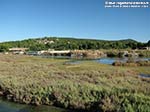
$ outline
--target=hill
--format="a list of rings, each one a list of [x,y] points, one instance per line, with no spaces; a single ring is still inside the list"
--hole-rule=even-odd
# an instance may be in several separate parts
[[[72,50],[77,49],[81,50],[94,49],[129,49],[133,49],[141,47],[146,46],[146,43],[137,42],[137,41],[130,39],[114,41],[103,40],[89,39],[84,39],[70,38],[48,37],[42,37],[44,38],[29,39],[17,41],[12,41],[0,43],[0,52],[3,52],[8,50],[8,48],[17,47],[21,47],[30,48],[28,49],[34,51],[50,49],[61,50]]]

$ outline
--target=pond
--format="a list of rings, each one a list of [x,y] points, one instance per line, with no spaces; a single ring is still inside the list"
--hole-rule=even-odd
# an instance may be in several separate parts
[[[150,60],[150,58],[140,57],[134,57],[130,58],[126,57],[122,58],[112,58],[108,57],[98,58],[97,59],[93,58],[94,59],[90,58],[91,59],[85,58],[78,58],[66,56],[41,56],[44,58],[48,58],[63,59],[68,59],[71,61],[67,61],[66,64],[79,64],[83,61],[86,60],[91,61],[95,61],[99,63],[106,64],[111,64],[117,61],[121,62],[125,62],[129,60],[135,61],[139,61]]]
[[[140,74],[139,76],[142,78],[150,78],[150,74]]]
[[[28,105],[15,103],[5,100],[1,98],[0,99],[0,112],[75,112],[75,111],[63,109],[62,108],[58,108],[53,106],[44,106],[46,105],[36,106]]]
[[[116,58],[106,57],[100,58],[94,59],[96,58],[91,58],[77,57],[63,56],[39,56],[43,58],[47,58],[62,59],[68,59],[71,61],[67,61],[66,64],[80,64],[81,62],[86,60],[91,61],[95,61],[99,63],[106,64],[111,64],[117,61],[121,62],[125,62],[129,60],[134,61],[141,61],[150,60],[150,58],[142,57],[128,57],[120,58],[114,57]]]
[[[109,58],[108,57],[104,58],[97,59],[94,61],[104,64],[111,64],[117,61],[121,62],[125,62],[129,60],[138,61],[142,60],[140,61],[149,60],[150,60],[150,58]]]
[[[102,58],[98,59],[95,61],[103,64],[111,64],[115,62],[115,61],[119,61],[123,62],[127,61],[127,58]]]

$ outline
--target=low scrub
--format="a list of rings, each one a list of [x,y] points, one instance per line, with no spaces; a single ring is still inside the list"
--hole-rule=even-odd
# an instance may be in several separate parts
[[[109,65],[105,65],[94,62],[87,61],[77,64],[63,64],[69,60],[53,59],[46,59],[29,56],[0,55],[0,95],[12,101],[20,103],[39,105],[45,104],[46,105],[53,105],[66,108],[75,109],[81,109],[92,112],[100,112],[98,111],[107,112],[133,112],[137,111],[142,112],[148,112],[150,109],[150,90],[149,81],[140,79],[137,74],[139,74],[138,70],[142,69],[143,73],[145,71],[149,73],[149,67],[116,67]]]
[[[121,62],[115,62],[111,65],[118,66],[150,66],[150,61],[146,60],[148,61],[138,61],[132,62],[134,61]]]

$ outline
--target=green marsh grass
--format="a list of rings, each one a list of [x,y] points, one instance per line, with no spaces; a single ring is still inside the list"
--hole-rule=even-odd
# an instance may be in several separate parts
[[[77,109],[82,109],[95,112],[97,111],[112,112],[120,111],[127,112],[137,111],[144,112],[150,112],[150,79],[144,79],[139,77],[138,74],[143,73],[150,74],[149,67],[126,67],[121,67],[102,64],[90,61],[83,61],[82,63],[74,64],[63,64],[69,60],[63,59],[52,59],[36,57],[32,56],[6,55],[0,54],[0,95],[12,101],[20,103],[32,104],[39,105],[53,105],[66,108]]]

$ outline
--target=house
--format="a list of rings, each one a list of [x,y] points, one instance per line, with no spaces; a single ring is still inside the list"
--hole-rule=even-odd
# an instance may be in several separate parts
[[[150,47],[142,47],[138,49],[145,50],[150,50]]]
[[[24,54],[27,49],[28,51],[28,48],[9,48],[9,52],[13,53],[14,54]]]

